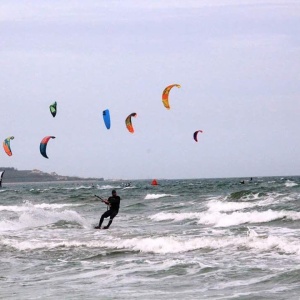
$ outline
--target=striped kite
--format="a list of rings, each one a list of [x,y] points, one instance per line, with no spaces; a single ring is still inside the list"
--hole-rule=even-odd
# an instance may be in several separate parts
[[[169,94],[171,89],[176,86],[176,87],[180,88],[181,86],[178,84],[174,84],[167,86],[164,90],[162,96],[162,101],[164,106],[168,109],[170,109],[169,100]]]
[[[5,151],[8,156],[12,156],[12,153],[10,145],[10,140],[12,140],[15,138],[12,136],[7,138],[6,138],[3,143],[3,147]]]
[[[130,133],[134,133],[134,128],[133,128],[131,119],[132,117],[136,117],[138,115],[135,113],[130,113],[132,114],[128,115],[125,121],[126,126],[128,130]]]
[[[52,136],[47,136],[43,138],[40,144],[40,152],[43,157],[48,158],[47,154],[46,153],[47,144],[50,138],[54,139],[56,137]]]

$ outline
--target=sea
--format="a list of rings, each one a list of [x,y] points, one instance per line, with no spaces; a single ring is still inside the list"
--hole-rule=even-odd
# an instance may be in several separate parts
[[[0,299],[152,299],[290,299],[300,299],[300,176],[280,177],[264,177],[242,178],[157,180],[159,185],[153,187],[150,180],[138,180],[126,181],[92,181],[6,184],[4,180],[0,195]],[[114,188],[122,199],[119,213],[108,230],[94,230],[107,207],[95,195],[105,198],[110,196]],[[104,225],[109,222],[105,218]]]

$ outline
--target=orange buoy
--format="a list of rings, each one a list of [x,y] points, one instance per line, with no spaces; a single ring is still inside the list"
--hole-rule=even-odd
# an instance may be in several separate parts
[[[157,180],[155,179],[153,179],[151,183],[151,185],[158,185]]]

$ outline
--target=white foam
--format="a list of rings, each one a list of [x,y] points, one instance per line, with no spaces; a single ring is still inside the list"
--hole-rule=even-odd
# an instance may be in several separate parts
[[[218,212],[225,211],[223,212],[242,210],[246,208],[248,208],[256,206],[256,204],[255,203],[239,202],[227,202],[215,200],[208,202],[207,205],[209,211],[220,211]]]
[[[300,220],[300,212],[286,211],[278,211],[268,210],[266,211],[238,212],[234,212],[230,214],[223,213],[212,211],[214,212],[188,213],[167,213],[161,212],[149,217],[153,220],[158,221],[169,220],[180,221],[192,219],[197,219],[198,224],[211,225],[217,227],[225,227],[243,224],[252,223],[264,223],[280,219],[285,218],[292,220]]]
[[[300,255],[300,243],[299,239],[293,237],[275,236],[261,237],[253,230],[249,229],[248,235],[240,237],[238,236],[198,236],[194,237],[190,236],[179,237],[175,236],[153,237],[143,238],[133,238],[123,239],[101,234],[101,239],[96,238],[79,241],[65,238],[56,239],[54,238],[48,239],[44,237],[45,240],[40,240],[36,237],[33,239],[27,239],[24,241],[8,237],[0,240],[1,245],[9,246],[21,251],[28,250],[43,249],[47,250],[60,247],[65,247],[67,249],[73,247],[79,247],[92,248],[104,250],[119,249],[125,249],[131,251],[136,251],[148,253],[156,253],[160,254],[175,253],[184,253],[190,251],[201,249],[226,249],[231,252],[234,251],[241,251],[240,248],[247,248],[252,250],[257,253],[262,252],[275,253],[282,252],[286,254],[293,254]],[[96,237],[101,233],[95,233]]]
[[[279,197],[283,194],[273,193],[271,194],[270,194],[266,197],[262,198],[257,195],[259,194],[256,194],[252,195],[252,199],[247,199],[252,201],[250,202],[245,201],[241,202],[235,202],[229,201],[227,197],[223,200],[214,199],[210,201],[206,204],[208,208],[208,211],[214,212],[226,212],[243,210],[248,208],[252,208],[257,206],[261,207],[263,206],[267,206],[276,202],[281,201],[284,199]]]
[[[282,252],[288,254],[293,254],[300,255],[300,243],[299,239],[273,236],[268,236],[266,239],[253,234],[252,235],[240,237],[233,236],[213,237],[172,237],[174,236],[164,237],[135,238],[127,239],[122,239],[118,238],[110,239],[105,238],[105,235],[101,235],[101,239],[96,239],[84,241],[68,240],[50,240],[40,241],[36,239],[21,241],[8,238],[4,238],[0,240],[0,244],[12,247],[20,251],[42,249],[46,250],[61,247],[69,248],[74,247],[80,247],[100,249],[104,250],[119,249],[123,249],[148,253],[156,253],[160,254],[175,253],[181,253],[201,249],[228,249],[228,251],[240,251],[240,247],[251,249],[256,252]]]
[[[262,238],[254,236],[249,236],[245,237],[223,237],[219,238],[209,237],[199,237],[186,239],[174,237],[168,237],[148,238],[121,240],[114,242],[105,242],[104,245],[111,247],[115,247],[119,249],[130,249],[143,252],[166,253],[178,253],[207,248],[212,249],[220,249],[224,248],[237,249],[240,247],[247,247],[255,250],[264,251],[268,251],[272,250],[281,251],[289,254],[293,253],[299,255],[300,253],[300,241],[297,239],[288,239],[281,237],[271,236],[266,238]]]
[[[257,237],[258,235],[258,234],[255,230],[248,227],[248,236],[254,238],[252,237]]]
[[[80,186],[79,186],[75,188],[76,190],[83,189],[90,189],[94,187],[92,186],[86,186],[82,185]]]
[[[52,209],[51,210],[40,207],[32,206],[28,206],[23,206],[17,207],[11,207],[11,210],[17,213],[20,213],[18,217],[14,219],[0,220],[0,231],[15,230],[26,228],[38,227],[53,224],[59,221],[76,222],[87,228],[90,226],[77,212],[70,210],[57,211]]]
[[[218,214],[220,213],[212,214],[204,214],[198,221],[199,224],[207,224],[212,225],[218,227],[224,227],[237,225],[249,223],[264,223],[280,219],[285,218],[293,220],[300,220],[300,212],[282,211],[278,211],[268,210],[266,211],[239,212],[234,212],[231,214]]]
[[[81,204],[51,204],[47,203],[35,204],[30,203],[32,202],[26,201],[21,205],[16,205],[10,206],[4,205],[0,205],[0,211],[5,211],[20,212],[27,211],[31,210],[35,208],[50,209],[58,209],[70,206],[78,206]]]
[[[203,213],[169,213],[162,212],[158,213],[149,217],[151,219],[155,221],[159,221],[170,220],[179,221],[193,219],[200,219]]]
[[[165,197],[176,197],[176,195],[168,194],[147,194],[144,199],[146,200],[157,199]]]
[[[285,186],[287,187],[291,187],[299,185],[298,184],[292,181],[288,180],[285,182]]]
[[[61,188],[64,190],[77,190],[86,189],[90,189],[95,188],[91,185],[87,186],[81,185],[82,186],[69,187]]]
[[[56,204],[42,203],[40,204],[34,204],[33,206],[37,208],[50,209],[58,209],[66,207],[70,207],[79,206],[82,204]]]
[[[298,239],[290,238],[288,239],[281,236],[282,237],[274,236],[269,236],[266,238],[252,237],[251,236],[249,241],[247,241],[247,246],[261,251],[266,251],[275,250],[286,253],[287,254],[295,254],[299,255],[300,253],[300,244]]]
[[[8,206],[4,205],[6,206],[1,205],[0,207],[0,211],[9,211],[18,212],[26,210],[27,210],[29,209],[24,206]]]
[[[103,190],[112,189],[121,188],[121,186],[119,186],[105,185],[101,186],[97,185],[97,189]]]

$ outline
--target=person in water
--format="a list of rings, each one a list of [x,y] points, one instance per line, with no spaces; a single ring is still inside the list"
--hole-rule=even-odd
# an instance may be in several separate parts
[[[105,212],[102,215],[99,221],[99,226],[96,226],[95,229],[101,229],[102,224],[104,220],[104,218],[110,217],[110,219],[107,225],[108,226],[104,226],[103,229],[108,229],[110,226],[114,218],[118,213],[119,211],[120,201],[121,199],[117,194],[115,190],[112,190],[112,196],[110,197],[106,200],[100,200],[104,203],[109,206],[109,209]]]

